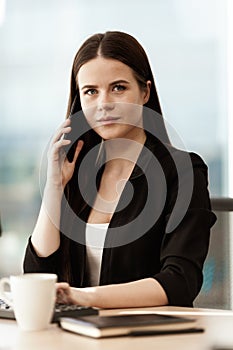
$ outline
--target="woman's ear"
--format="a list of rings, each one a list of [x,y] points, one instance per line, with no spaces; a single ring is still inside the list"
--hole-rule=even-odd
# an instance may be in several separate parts
[[[145,91],[144,94],[144,103],[145,105],[148,101],[150,97],[151,82],[149,79],[146,83],[146,86],[144,90]]]

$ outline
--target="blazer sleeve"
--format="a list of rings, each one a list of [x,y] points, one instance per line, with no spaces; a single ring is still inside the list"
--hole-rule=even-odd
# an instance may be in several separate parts
[[[30,236],[26,249],[23,264],[23,269],[25,273],[41,272],[42,273],[54,273],[58,275],[59,275],[60,258],[61,250],[60,248],[56,251],[47,257],[39,257],[35,251],[31,241],[31,237]]]
[[[161,264],[161,268],[160,272],[152,276],[159,282],[166,292],[170,305],[185,306],[192,306],[194,300],[201,288],[203,281],[203,265],[208,251],[210,235],[210,229],[216,220],[216,216],[211,210],[208,188],[208,178],[207,167],[203,161],[198,155],[192,153],[190,154],[193,170],[193,188],[190,203],[183,218],[174,230],[165,233],[161,248],[161,254],[160,258]],[[168,195],[167,212],[165,217],[167,224],[172,214],[171,207],[172,209],[177,198],[177,185],[175,181],[170,181],[174,184],[170,186]],[[187,180],[186,172],[184,168],[178,183],[182,187]]]

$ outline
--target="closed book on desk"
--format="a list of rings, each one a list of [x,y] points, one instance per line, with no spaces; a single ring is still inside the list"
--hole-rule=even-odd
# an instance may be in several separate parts
[[[64,317],[60,318],[60,327],[68,331],[87,336],[96,338],[125,335],[133,335],[139,332],[157,331],[160,332],[184,330],[194,327],[195,323],[194,319],[157,314],[133,314],[128,315],[103,316],[93,315],[74,318],[70,318]]]

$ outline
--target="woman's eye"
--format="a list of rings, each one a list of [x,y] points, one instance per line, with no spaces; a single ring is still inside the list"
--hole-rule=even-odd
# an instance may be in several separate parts
[[[126,89],[125,86],[121,85],[115,85],[113,89],[113,91],[124,91]]]
[[[84,94],[87,95],[93,95],[97,93],[96,89],[89,89],[85,91]]]

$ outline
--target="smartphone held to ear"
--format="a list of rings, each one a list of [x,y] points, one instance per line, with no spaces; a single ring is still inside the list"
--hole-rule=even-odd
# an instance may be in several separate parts
[[[80,122],[79,114],[76,110],[77,95],[76,95],[71,107],[69,118],[70,118],[71,122],[70,124],[71,130],[68,134],[63,134],[63,138],[71,141],[71,143],[63,148],[66,154],[68,161],[72,163],[74,156],[78,141],[81,137],[82,135],[81,130],[82,128]]]
[[[71,125],[70,123],[71,129],[71,130],[68,134],[64,134],[63,137],[63,138],[71,141],[71,143],[63,148],[66,154],[68,161],[71,162],[73,161],[74,156],[77,144],[80,137],[78,130],[79,125],[78,121],[78,117],[77,115],[73,115],[69,117],[71,120]]]

